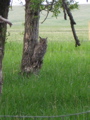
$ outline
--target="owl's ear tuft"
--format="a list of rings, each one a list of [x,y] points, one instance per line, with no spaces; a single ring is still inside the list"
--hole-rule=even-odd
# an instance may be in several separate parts
[[[39,39],[43,39],[40,37],[39,35]]]

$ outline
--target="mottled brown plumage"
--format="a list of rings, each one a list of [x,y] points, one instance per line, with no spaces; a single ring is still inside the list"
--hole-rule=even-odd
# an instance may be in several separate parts
[[[43,38],[39,37],[40,39],[40,40],[36,46],[35,47],[34,52],[32,58],[33,69],[34,68],[38,68],[36,69],[41,68],[42,62],[43,62],[43,58],[46,52],[47,46],[47,38]]]

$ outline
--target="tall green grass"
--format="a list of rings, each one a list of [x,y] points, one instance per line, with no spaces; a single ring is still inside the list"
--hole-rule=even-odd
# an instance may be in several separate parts
[[[81,47],[75,48],[73,43],[71,42],[57,42],[53,41],[48,43],[48,49],[44,59],[44,63],[42,68],[39,74],[37,75],[32,75],[29,77],[23,76],[19,74],[20,70],[20,66],[22,49],[22,43],[12,42],[10,42],[6,43],[6,48],[5,55],[3,63],[3,72],[4,78],[3,93],[1,97],[0,98],[0,114],[3,115],[34,115],[34,116],[39,115],[59,115],[71,113],[75,113],[89,110],[90,106],[90,68],[89,51],[90,53],[89,47],[90,43],[89,42],[85,42]],[[79,116],[78,120],[83,120],[87,119],[87,116]],[[14,118],[12,118],[7,118],[4,120],[18,120]],[[72,120],[75,118],[73,117],[71,118],[69,117],[64,119],[68,120]],[[90,116],[88,116],[88,120],[89,118]],[[61,119],[55,118],[59,120]],[[46,120],[48,119],[43,119]]]

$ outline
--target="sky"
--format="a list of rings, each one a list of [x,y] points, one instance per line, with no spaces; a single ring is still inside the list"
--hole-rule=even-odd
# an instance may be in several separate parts
[[[21,5],[19,4],[24,5],[25,5],[25,0],[13,0],[13,5]],[[90,4],[90,1],[90,0],[88,0],[88,2],[88,3],[86,2],[86,0],[75,0],[75,1],[80,3],[81,4],[88,4],[89,2],[89,4]],[[47,1],[51,1],[53,0],[49,0]],[[44,1],[44,3],[45,3],[45,2]]]
[[[81,4],[86,4],[90,3],[90,0],[88,0],[88,2],[85,1],[87,0],[75,0]]]
[[[81,4],[88,4],[89,2],[90,4],[90,0],[88,0],[88,3],[85,1],[87,0],[75,0],[75,1],[80,3]],[[47,1],[51,1],[53,0],[49,0]]]
[[[82,4],[86,3],[90,3],[90,0],[88,0],[88,2],[85,1],[87,0],[76,0],[74,1],[78,2]],[[49,0],[47,1],[51,1],[53,0]]]

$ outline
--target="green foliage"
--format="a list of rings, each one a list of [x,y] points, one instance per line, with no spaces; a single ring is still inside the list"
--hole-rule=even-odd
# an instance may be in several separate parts
[[[72,4],[69,5],[69,7],[71,10],[78,9],[79,6],[77,1],[76,3]]]
[[[33,10],[37,10],[38,6],[40,5],[40,10],[47,10],[47,11],[51,11],[53,13],[53,16],[57,17],[61,13],[61,9],[62,9],[62,0],[55,1],[53,4],[52,3],[50,3],[46,5],[42,5],[41,3],[43,2],[43,0],[31,0],[31,2],[32,4],[31,4],[31,7]],[[75,3],[71,4],[71,2],[69,1],[67,3],[69,7],[72,10],[72,9],[75,9],[78,8],[78,2],[75,2]],[[40,4],[41,4],[41,5]]]
[[[61,1],[59,1],[55,3],[52,10],[51,11],[53,14],[53,16],[57,17],[60,13],[61,12],[60,9],[62,6],[62,5]]]
[[[30,9],[37,11],[35,10],[39,9],[39,7],[41,3],[43,0],[30,0],[31,6],[30,4]]]

